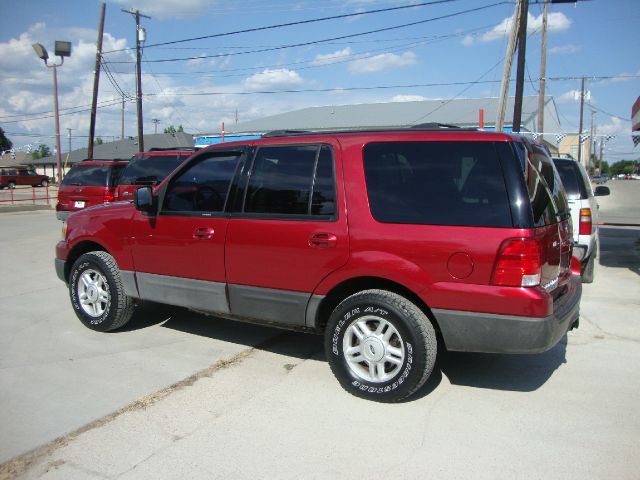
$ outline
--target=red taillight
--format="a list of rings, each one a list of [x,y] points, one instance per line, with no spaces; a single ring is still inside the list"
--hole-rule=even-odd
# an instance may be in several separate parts
[[[579,235],[591,235],[592,231],[592,217],[590,208],[580,208],[579,229]]]
[[[504,241],[500,248],[493,274],[492,282],[494,285],[524,287],[539,285],[541,276],[541,254],[540,247],[537,241],[532,239],[517,238]]]

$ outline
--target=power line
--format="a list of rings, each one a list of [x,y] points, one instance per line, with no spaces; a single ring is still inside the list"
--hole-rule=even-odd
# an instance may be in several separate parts
[[[448,14],[408,23],[351,34],[345,35],[319,40],[298,43],[267,48],[258,49],[240,52],[235,52],[211,55],[206,55],[165,59],[145,60],[146,63],[163,63],[225,57],[268,52],[313,45],[339,40],[399,29],[441,20],[479,11],[509,3],[508,1],[501,1],[488,5],[474,8]],[[130,64],[135,62],[129,61],[113,61],[112,64]]]
[[[56,115],[49,115],[37,117],[18,120],[4,121],[1,123],[5,124],[27,122],[34,121],[44,119],[52,118]],[[59,114],[59,116],[74,115],[74,114],[83,113],[91,110],[91,108],[82,109]],[[98,106],[97,108],[104,108],[119,104],[121,103],[121,99],[114,100],[110,103],[106,103]]]
[[[629,118],[625,118],[614,114],[612,114],[602,109],[597,107],[590,103],[589,104],[590,108],[615,118],[631,123],[631,121]]]
[[[461,0],[437,0],[429,2],[385,8],[349,14],[345,14],[298,21],[259,27],[228,32],[208,35],[146,45],[149,48],[159,46],[170,45],[212,38],[216,38],[234,35],[268,30],[273,29],[314,23],[331,20],[347,18],[377,13],[380,13],[439,4],[450,3]],[[131,50],[131,47],[104,52],[105,54]]]

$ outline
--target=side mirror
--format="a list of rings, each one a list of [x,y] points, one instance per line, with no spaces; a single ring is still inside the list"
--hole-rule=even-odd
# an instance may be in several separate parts
[[[594,195],[597,196],[605,196],[610,195],[610,191],[609,187],[605,186],[597,186],[594,192]]]
[[[134,195],[134,205],[137,210],[143,212],[148,213],[152,213],[154,208],[154,199],[151,187],[142,187],[135,190]]]

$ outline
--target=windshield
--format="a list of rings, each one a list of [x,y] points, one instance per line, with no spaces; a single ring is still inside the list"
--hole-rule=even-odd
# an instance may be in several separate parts
[[[149,155],[135,158],[131,161],[123,173],[119,183],[121,185],[154,185],[159,183],[189,156],[183,155]]]

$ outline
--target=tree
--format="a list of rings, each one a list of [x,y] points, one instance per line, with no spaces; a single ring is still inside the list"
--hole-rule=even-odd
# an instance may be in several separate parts
[[[9,150],[13,147],[13,143],[6,136],[4,131],[0,126],[0,151]]]
[[[167,134],[183,133],[184,131],[183,127],[181,124],[177,129],[172,125],[170,125],[170,126],[164,129],[164,133]]]
[[[616,176],[620,174],[633,174],[638,166],[638,161],[628,160],[622,160],[611,165],[609,169],[610,176]]]
[[[32,152],[31,156],[33,160],[37,160],[36,159],[48,157],[52,155],[51,152],[50,148],[46,145],[44,144],[40,144],[36,150]]]
[[[99,136],[97,137],[96,137],[94,142],[96,145],[100,145],[103,144],[103,139]]]

